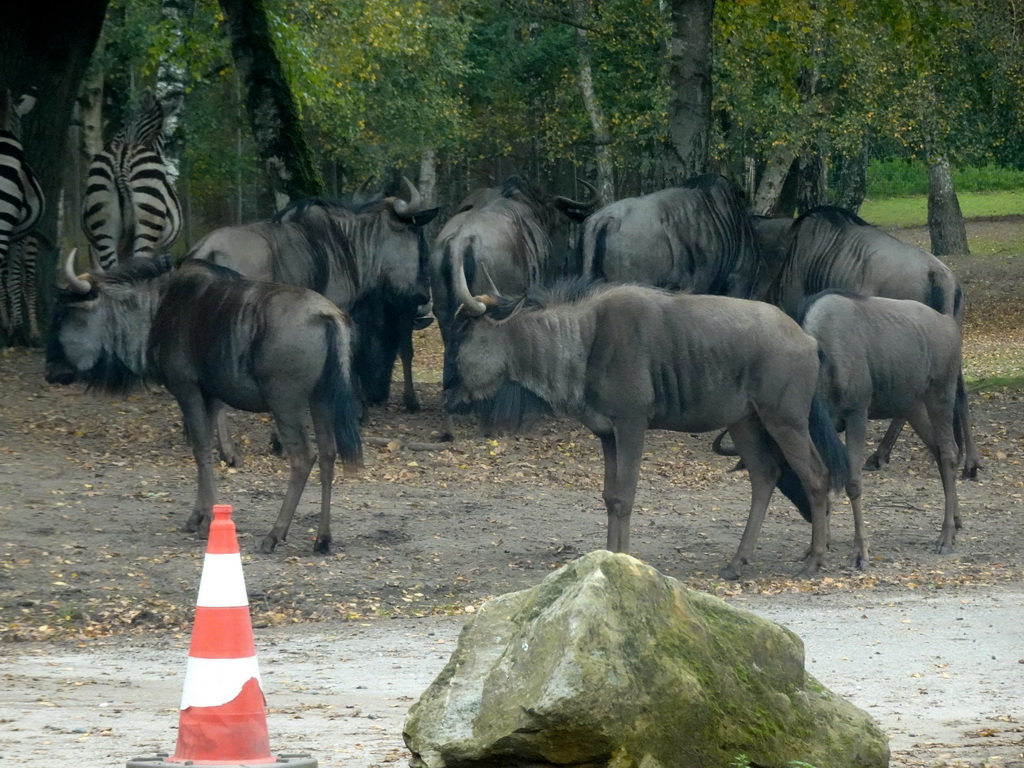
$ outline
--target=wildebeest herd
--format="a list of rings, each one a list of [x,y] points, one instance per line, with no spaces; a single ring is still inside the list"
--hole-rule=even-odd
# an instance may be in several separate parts
[[[269,554],[284,538],[314,462],[306,430],[311,419],[322,483],[320,520],[314,550],[329,551],[331,489],[335,459],[354,469],[361,464],[360,412],[387,399],[393,362],[400,353],[405,367],[405,407],[419,408],[411,378],[413,330],[436,316],[445,346],[441,435],[450,439],[452,414],[474,412],[487,432],[514,430],[547,412],[578,419],[601,440],[609,550],[626,552],[646,429],[697,433],[726,429],[751,483],[750,512],[739,548],[721,575],[736,579],[751,556],[775,487],[812,523],[804,570],[811,575],[821,569],[829,544],[830,492],[845,488],[855,515],[857,568],[869,562],[860,497],[867,419],[894,419],[891,440],[908,421],[937,461],[946,502],[938,551],[949,552],[959,525],[956,483],[958,461],[972,478],[977,472],[961,364],[963,293],[954,275],[935,256],[897,241],[846,211],[829,207],[778,220],[754,216],[731,181],[708,174],[676,188],[607,205],[547,195],[519,176],[469,195],[429,246],[424,230],[437,214],[406,179],[407,200],[395,195],[346,204],[316,200],[298,200],[269,220],[212,231],[173,269],[167,257],[131,258],[107,270],[93,258],[91,273],[77,274],[73,252],[62,264],[46,356],[46,380],[59,383],[81,382],[116,394],[143,380],[163,384],[178,401],[197,465],[198,495],[187,528],[207,527],[215,497],[212,452],[215,440],[226,463],[239,461],[223,417],[224,406],[270,414],[292,470],[280,514],[259,548]]]

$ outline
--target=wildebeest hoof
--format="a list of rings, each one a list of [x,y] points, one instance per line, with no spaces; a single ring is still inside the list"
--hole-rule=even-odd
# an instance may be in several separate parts
[[[420,405],[418,401],[414,399],[408,399],[404,401],[405,410],[409,413],[418,413],[420,410]]]
[[[313,550],[315,554],[329,554],[332,540],[331,536],[326,536],[320,537],[315,541]]]
[[[854,557],[854,561],[853,565],[855,569],[863,571],[868,569],[869,565],[869,560],[867,556],[858,552]]]
[[[277,538],[271,534],[268,534],[261,543],[259,547],[260,554],[270,554],[274,552],[278,542]]]
[[[980,469],[980,464],[976,464],[969,466],[965,465],[961,477],[963,479],[978,480],[978,473]]]
[[[741,575],[739,568],[730,564],[720,569],[719,574],[721,578],[731,581],[736,581],[740,579]]]
[[[884,460],[876,453],[871,455],[864,463],[863,468],[866,471],[876,471],[881,469],[884,465],[888,463],[888,459]]]
[[[954,546],[952,541],[947,541],[940,539],[936,549],[937,554],[943,555],[952,554],[954,550]]]

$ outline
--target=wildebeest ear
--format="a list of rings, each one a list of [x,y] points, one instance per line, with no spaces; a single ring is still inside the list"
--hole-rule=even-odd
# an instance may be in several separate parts
[[[438,215],[439,208],[434,208],[416,212],[408,216],[399,216],[403,219],[411,219],[414,226],[421,227],[429,223]]]
[[[525,295],[515,300],[496,302],[488,296],[479,297],[487,306],[485,313],[485,317],[498,324],[506,322],[516,315],[525,305],[527,299]]]

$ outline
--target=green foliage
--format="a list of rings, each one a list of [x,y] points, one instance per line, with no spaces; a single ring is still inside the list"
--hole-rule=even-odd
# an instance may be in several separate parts
[[[927,195],[893,197],[870,197],[864,201],[859,212],[861,217],[878,227],[914,227],[927,225]],[[961,210],[966,219],[1024,214],[1024,189],[1008,191],[980,192],[966,192],[958,194]],[[972,253],[1024,253],[1024,248],[1015,248],[1002,241],[998,243],[986,243],[972,238],[970,244]],[[1020,244],[1024,246],[1024,235]]]
[[[928,195],[928,169],[924,163],[900,159],[876,160],[870,162],[867,173],[868,197],[875,198],[917,195]],[[1024,170],[987,165],[953,167],[954,184],[958,192],[979,192],[1024,190]]]

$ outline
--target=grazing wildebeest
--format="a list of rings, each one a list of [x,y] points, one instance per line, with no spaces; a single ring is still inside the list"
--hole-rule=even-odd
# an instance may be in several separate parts
[[[766,266],[766,274],[762,279],[759,296],[794,316],[804,299],[821,291],[832,289],[897,299],[915,300],[953,318],[962,327],[964,304],[962,288],[952,271],[933,255],[915,246],[907,244],[868,224],[850,211],[832,205],[811,209],[797,219],[753,217],[752,222]],[[964,477],[976,478],[981,462],[971,434],[966,388],[961,374],[958,382],[957,429],[963,436]],[[893,423],[875,454],[867,462],[868,468],[877,468],[887,462],[904,420],[898,419]]]
[[[805,331],[816,339],[823,351],[819,395],[840,428],[844,428],[851,471],[846,491],[852,505],[855,527],[855,567],[866,568],[868,563],[868,541],[862,520],[861,471],[868,420],[901,418],[909,421],[937,462],[945,499],[943,523],[937,549],[940,554],[951,552],[960,522],[955,475],[957,466],[954,423],[954,408],[961,365],[961,333],[955,320],[916,301],[872,297],[829,290],[809,298],[797,315]]]
[[[778,484],[813,524],[805,572],[814,574],[822,565],[828,541],[829,488],[843,488],[847,475],[844,447],[815,395],[819,369],[818,344],[781,310],[766,303],[726,297],[679,294],[641,286],[616,284],[585,288],[575,285],[513,300],[477,297],[485,312],[475,316],[469,304],[460,309],[456,331],[460,338],[454,374],[448,384],[453,400],[474,403],[500,426],[517,427],[526,408],[539,402],[558,414],[577,418],[600,438],[604,456],[604,498],[608,515],[608,550],[629,552],[629,529],[646,429],[700,432],[727,427],[749,469],[752,491],[749,517],[737,553],[721,575],[735,579],[751,557],[773,489]]]
[[[585,202],[544,194],[523,178],[513,175],[504,181],[498,194],[492,187],[475,190],[459,207],[459,212],[448,221],[437,237],[431,255],[431,284],[434,310],[445,347],[444,378],[450,374],[452,357],[456,352],[451,331],[457,309],[462,303],[474,304],[474,295],[486,293],[493,285],[506,294],[522,294],[535,285],[543,285],[574,274],[574,250],[571,245],[570,228],[573,221],[581,221],[596,203],[593,186],[587,185],[593,196]],[[447,402],[442,435],[449,440],[453,435]]]
[[[180,405],[197,466],[198,494],[186,527],[190,531],[208,529],[216,494],[212,462],[211,420],[223,403],[240,410],[271,413],[290,462],[289,485],[276,522],[259,547],[269,554],[285,537],[315,459],[307,435],[307,413],[312,416],[321,476],[321,511],[314,552],[329,552],[331,491],[335,460],[339,454],[346,467],[358,467],[362,459],[357,404],[352,390],[350,372],[352,333],[349,318],[326,298],[303,288],[246,280],[227,269],[199,261],[187,263],[179,270],[169,273],[161,260],[137,259],[98,276],[75,276],[72,255],[65,266],[65,284],[58,292],[47,350],[45,380],[66,385],[78,380],[110,393],[123,393],[139,382],[151,381],[164,385]]]
[[[579,244],[583,275],[612,282],[628,282],[696,293],[752,298],[761,266],[746,204],[740,191],[728,180],[716,174],[706,174],[689,180],[682,185],[639,197],[625,198],[605,206],[587,218],[583,226]]]
[[[247,278],[286,284],[311,289],[323,295],[349,314],[360,301],[384,303],[356,314],[374,320],[367,328],[357,327],[362,352],[356,356],[359,362],[374,361],[380,368],[365,370],[357,366],[354,372],[357,383],[372,391],[372,382],[390,376],[400,345],[411,350],[414,321],[422,312],[416,310],[430,301],[427,245],[422,229],[436,216],[437,208],[426,209],[416,188],[406,179],[410,201],[389,197],[371,200],[352,208],[314,198],[297,201],[268,220],[216,229],[198,242],[185,259],[205,260],[234,270]],[[398,345],[388,343],[390,354],[385,360],[374,354],[361,354],[380,341],[372,336],[382,333],[382,325],[403,342]],[[222,456],[227,463],[236,464],[238,457],[228,438],[223,416],[217,421]],[[411,386],[411,354],[403,355],[407,387],[405,395],[406,405],[417,402]]]

